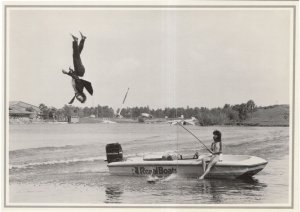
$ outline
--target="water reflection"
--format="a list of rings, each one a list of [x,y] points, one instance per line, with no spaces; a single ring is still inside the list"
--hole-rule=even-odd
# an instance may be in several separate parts
[[[196,187],[193,188],[193,192],[199,193],[201,197],[200,197],[203,201],[203,197],[205,197],[216,203],[221,203],[222,201],[222,196],[224,192],[222,188],[224,187],[224,182],[216,180],[212,180],[208,179],[209,180],[205,180],[199,181],[199,182]]]
[[[128,200],[128,194],[136,194],[136,200],[129,199],[134,203],[138,202],[143,203],[157,203],[196,204],[225,204],[229,203],[233,204],[237,203],[241,204],[246,203],[253,203],[266,197],[265,195],[267,184],[260,182],[260,180],[254,178],[238,179],[210,179],[200,180],[193,178],[186,178],[176,177],[166,181],[159,181],[153,184],[148,184],[145,178],[118,178],[110,177],[104,186],[105,190],[105,203],[124,203],[124,201]],[[121,183],[115,183],[117,182],[123,182]]]
[[[123,186],[119,185],[105,185],[105,194],[106,198],[105,203],[121,203],[122,201],[122,194],[124,193],[124,189]]]
[[[220,203],[224,203],[231,195],[235,196],[240,194],[244,196],[242,197],[249,196],[253,196],[253,191],[260,191],[256,193],[258,199],[261,193],[262,196],[264,189],[268,186],[264,183],[260,183],[258,179],[250,178],[246,178],[244,179],[208,179],[200,181],[197,184],[192,190],[193,193],[201,194],[201,200],[205,196],[208,202]]]

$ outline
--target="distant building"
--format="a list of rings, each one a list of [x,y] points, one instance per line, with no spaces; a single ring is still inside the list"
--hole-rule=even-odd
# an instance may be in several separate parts
[[[9,104],[9,118],[12,119],[26,119],[30,120],[31,119],[35,119],[39,118],[40,112],[41,112],[39,108],[39,107],[20,101],[10,101]]]
[[[144,118],[153,118],[153,116],[151,114],[147,113],[141,113],[141,115],[140,116]]]
[[[68,123],[78,123],[79,121],[79,116],[68,116]]]

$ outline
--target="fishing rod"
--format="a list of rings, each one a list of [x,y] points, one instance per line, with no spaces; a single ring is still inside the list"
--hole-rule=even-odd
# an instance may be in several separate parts
[[[177,121],[178,124],[184,129],[197,139],[212,155],[213,153],[202,141],[189,130],[183,126],[180,122]]]

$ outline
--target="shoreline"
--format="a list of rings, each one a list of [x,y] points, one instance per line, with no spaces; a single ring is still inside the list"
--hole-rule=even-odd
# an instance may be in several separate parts
[[[9,125],[18,125],[39,124],[164,124],[168,125],[172,125],[166,122],[170,120],[163,120],[159,119],[159,120],[155,119],[151,120],[152,119],[145,120],[145,122],[138,122],[138,120],[130,119],[120,119],[110,118],[112,119],[107,118],[103,119],[104,118],[80,118],[78,123],[70,123],[63,121],[48,121],[50,120],[43,121],[15,122],[10,122]],[[206,127],[211,126],[229,126],[235,127],[233,126],[250,127],[289,127],[289,124],[281,123],[267,123],[269,122],[261,123],[249,123],[245,122],[247,123],[233,123],[235,124],[227,123],[223,124],[207,125],[199,125],[201,124],[191,125],[192,126]],[[103,121],[112,121],[112,123],[106,123]]]

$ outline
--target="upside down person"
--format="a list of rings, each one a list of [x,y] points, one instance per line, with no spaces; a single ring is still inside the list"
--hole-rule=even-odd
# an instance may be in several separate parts
[[[85,68],[82,63],[80,56],[81,52],[83,48],[86,37],[80,32],[81,36],[81,40],[78,46],[78,38],[71,34],[73,38],[73,43],[72,41],[73,49],[73,60],[74,70],[70,68],[69,69],[69,73],[64,70],[62,70],[63,73],[68,75],[72,77],[72,84],[75,94],[74,96],[69,103],[70,104],[74,103],[75,98],[83,104],[86,100],[86,96],[84,92],[84,88],[85,88],[91,96],[93,94],[93,90],[91,82],[78,78],[83,76],[85,72]]]
[[[202,180],[210,171],[213,166],[219,161],[221,161],[222,147],[221,136],[221,132],[217,130],[216,129],[213,133],[213,140],[214,140],[212,144],[211,143],[211,147],[212,155],[208,157],[210,157],[209,163],[206,168],[206,162],[207,158],[203,158],[202,162],[203,168],[203,172],[204,172],[202,176],[198,178]]]

